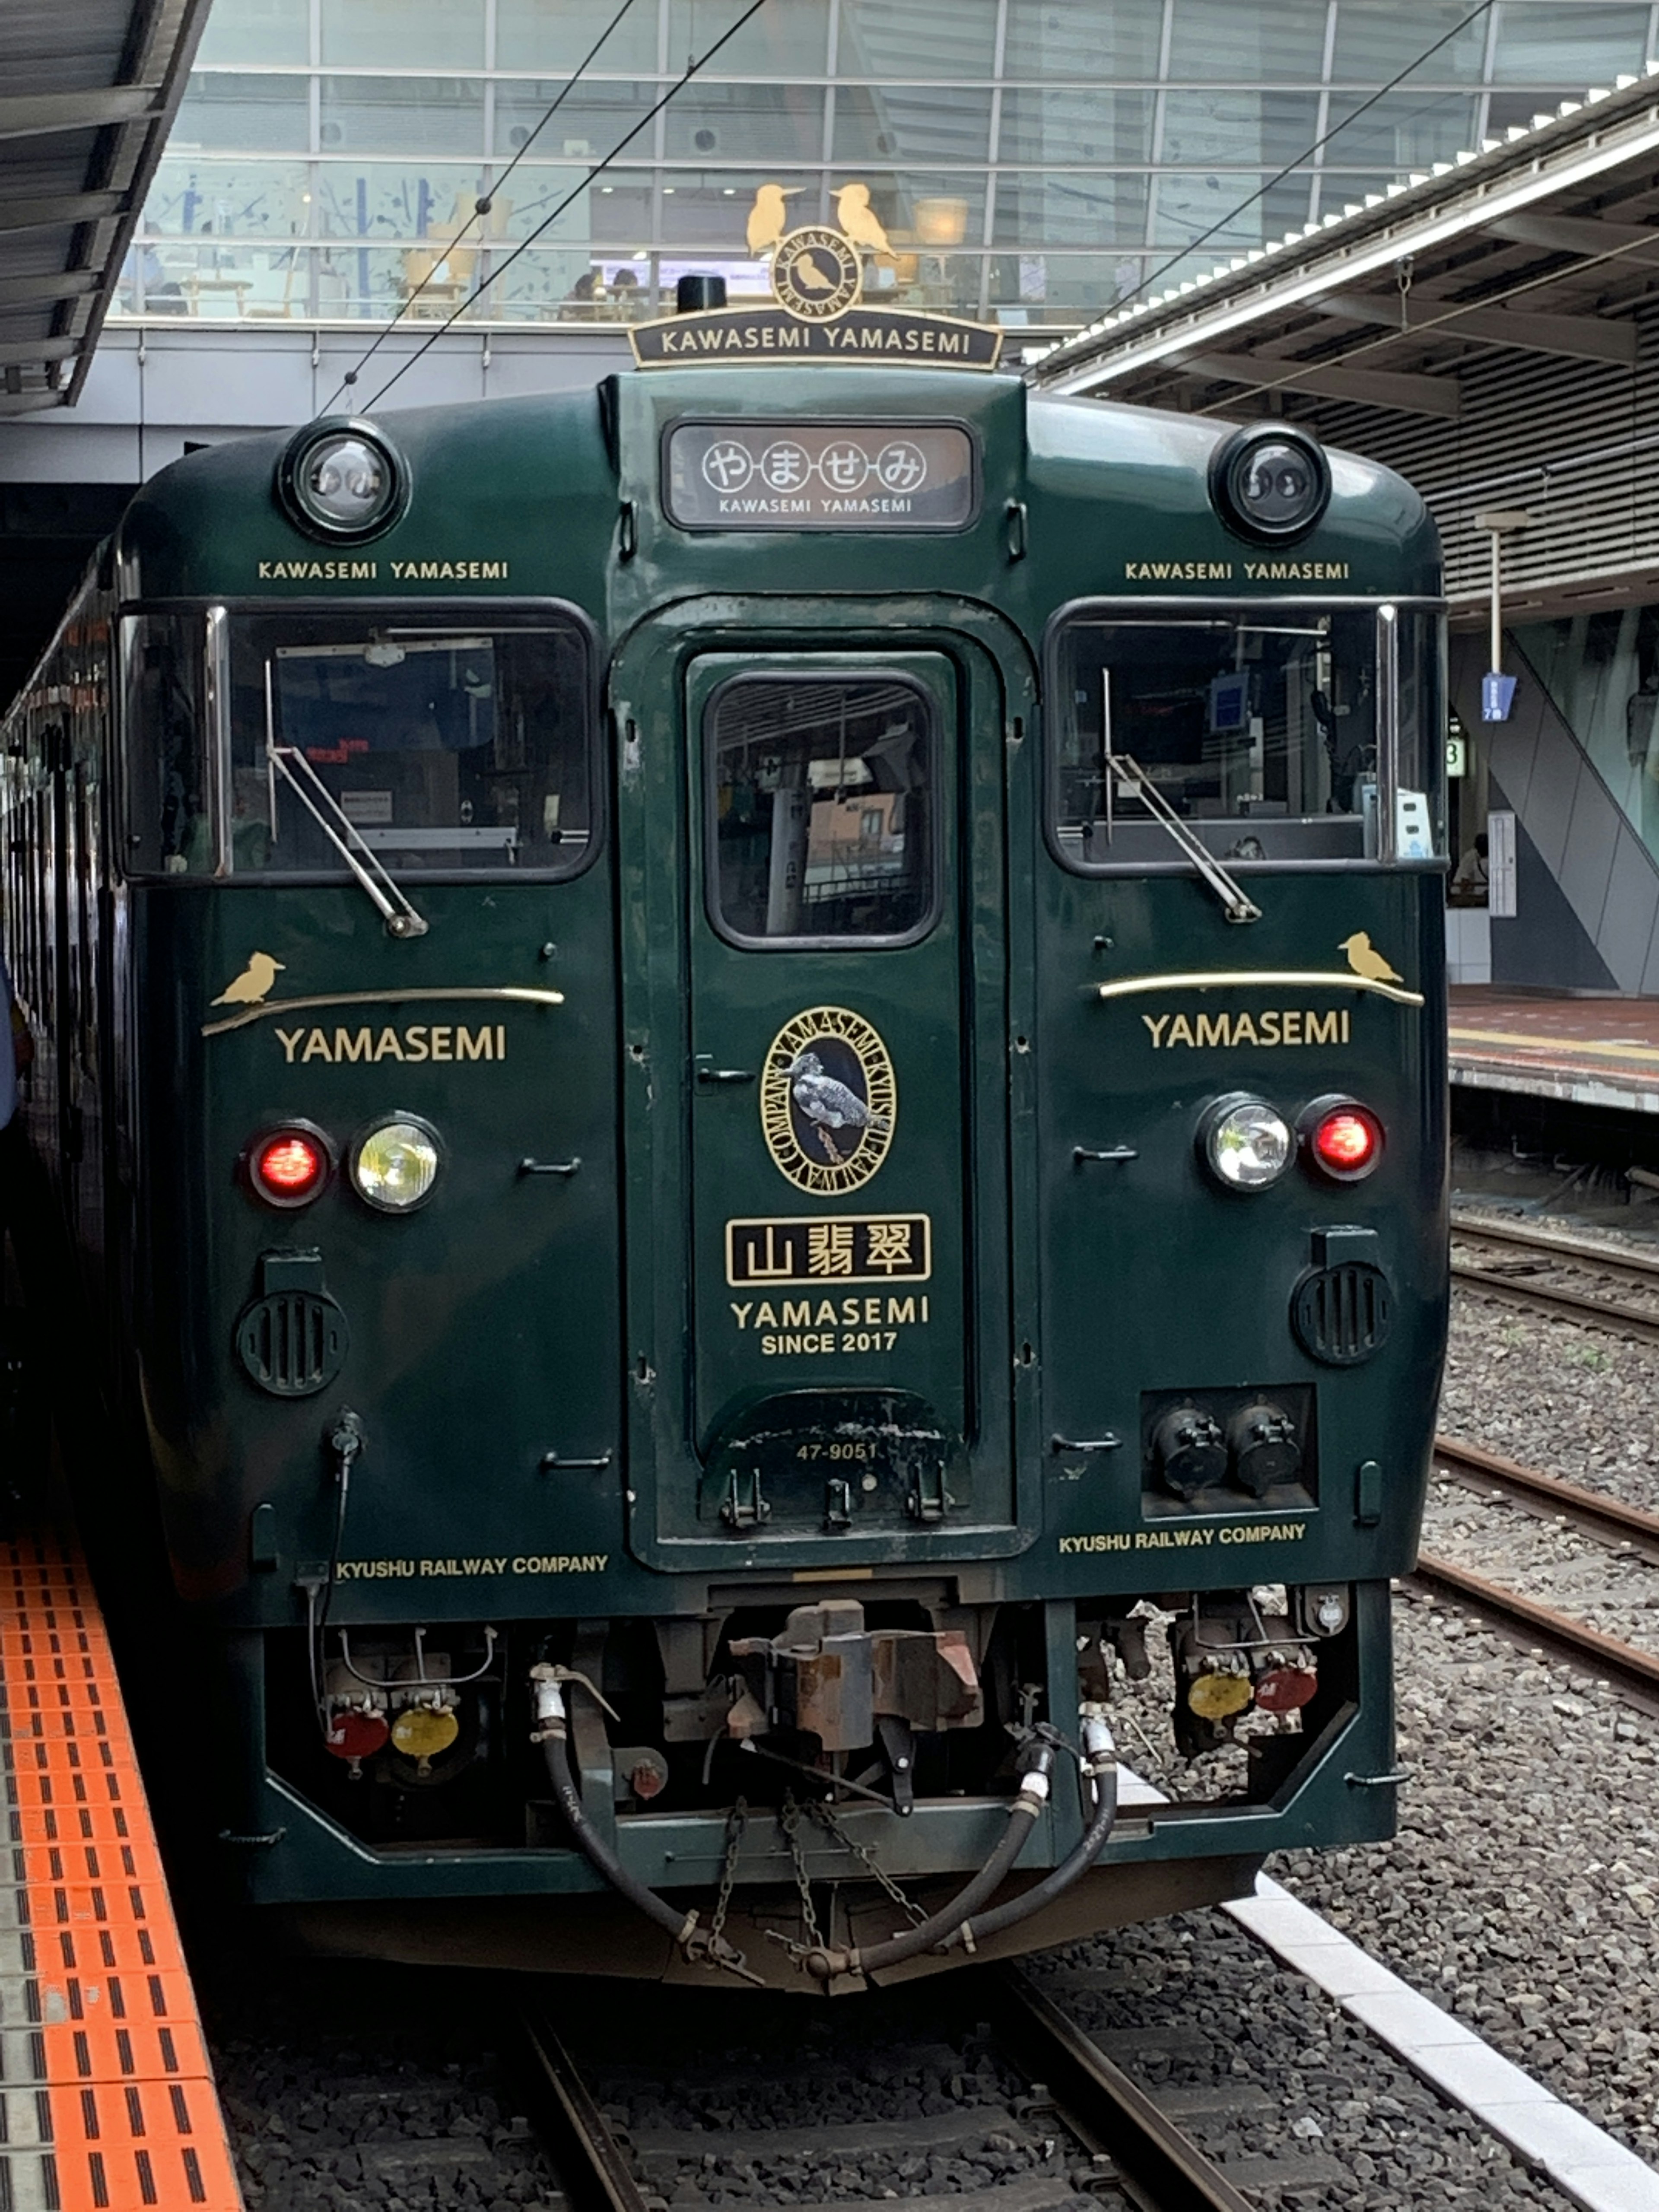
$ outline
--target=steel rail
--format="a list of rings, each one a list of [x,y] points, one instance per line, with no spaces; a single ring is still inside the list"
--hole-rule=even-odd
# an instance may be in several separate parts
[[[988,1982],[994,2032],[1020,2069],[1054,2096],[1058,2117],[1087,2148],[1105,2151],[1126,2191],[1149,2212],[1250,2212],[1249,2201],[1126,2073],[1114,2063],[1018,1966],[990,1969]]]
[[[1644,1342],[1659,1342],[1659,1312],[1644,1312],[1614,1302],[1492,1273],[1482,1268],[1453,1261],[1449,1270],[1453,1281],[1523,1310],[1541,1310],[1571,1321],[1592,1324]]]
[[[1639,1649],[1472,1571],[1426,1553],[1420,1553],[1413,1573],[1418,1581],[1452,1594],[1505,1626],[1525,1631],[1534,1640],[1613,1684],[1624,1696],[1649,1711],[1659,1711],[1659,1656]]]
[[[1638,1287],[1659,1291],[1659,1257],[1569,1235],[1542,1234],[1534,1226],[1510,1220],[1455,1212],[1449,1218],[1453,1238],[1513,1247],[1537,1255],[1547,1255],[1566,1263],[1597,1269],[1628,1280]]]
[[[1659,1548],[1659,1516],[1619,1499],[1519,1463],[1463,1440],[1438,1434],[1434,1442],[1433,1462],[1453,1474],[1497,1486],[1527,1505],[1539,1504],[1606,1542],[1634,1542],[1650,1549]]]
[[[523,2024],[533,2064],[541,2130],[553,2153],[560,2182],[574,2212],[648,2212],[646,2191],[635,2178],[623,2150],[560,2034],[540,2008],[525,2014]]]

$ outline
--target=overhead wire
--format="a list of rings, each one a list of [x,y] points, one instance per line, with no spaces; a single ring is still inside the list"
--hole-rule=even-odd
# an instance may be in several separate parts
[[[680,76],[660,98],[517,246],[489,270],[476,287],[400,365],[366,404],[371,410],[476,303],[487,289],[537,242],[575,199],[601,176],[706,64],[757,14],[767,0],[752,0],[740,15],[702,55],[690,59]]]
[[[1421,51],[1400,71],[1240,202],[1115,301],[1113,312],[1116,313],[1229,227],[1292,173],[1310,161],[1345,130],[1395,89],[1429,59],[1492,8],[1496,0],[1479,0],[1479,3],[1437,40]],[[1056,355],[1066,349],[1055,348]]]
[[[582,79],[587,69],[634,3],[634,0],[621,0],[621,4],[503,170],[486,191],[477,196],[472,211],[456,235],[447,242],[447,253],[458,250],[474,223],[489,214],[501,191],[541,134]],[[434,254],[427,273],[409,294],[362,357],[344,375],[320,413],[328,413],[347,389],[354,386],[365,368],[433,283],[447,254]]]

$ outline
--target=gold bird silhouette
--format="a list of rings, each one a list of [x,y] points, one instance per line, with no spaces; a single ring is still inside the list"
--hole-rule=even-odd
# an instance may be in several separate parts
[[[1346,953],[1350,967],[1358,975],[1370,980],[1400,982],[1404,980],[1392,967],[1385,957],[1373,948],[1368,933],[1355,932],[1338,945]]]
[[[769,182],[760,185],[747,220],[746,236],[749,252],[756,257],[778,244],[784,234],[787,216],[786,200],[798,194],[801,188],[784,188]]]
[[[252,955],[246,969],[227,987],[226,990],[211,1002],[216,1006],[228,1005],[258,1005],[268,996],[277,974],[286,966],[264,951],[257,951]]]
[[[842,234],[855,244],[884,254],[890,252],[890,240],[883,225],[869,207],[870,188],[866,183],[855,182],[839,187],[836,195],[837,224]]]
[[[836,281],[826,276],[812,258],[811,248],[804,248],[793,257],[790,270],[791,278],[805,292],[823,294],[836,289]]]

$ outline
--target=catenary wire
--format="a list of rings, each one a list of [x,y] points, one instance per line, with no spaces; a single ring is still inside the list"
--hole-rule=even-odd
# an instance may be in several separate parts
[[[1239,203],[1114,302],[1115,313],[1226,228],[1297,169],[1302,167],[1336,137],[1394,90],[1443,46],[1449,44],[1492,7],[1496,0],[1479,0],[1479,3],[1443,34],[1417,54],[1404,68]]]
[[[703,53],[690,61],[681,76],[663,95],[586,175],[530,234],[487,273],[467,299],[459,303],[383,384],[367,404],[371,410],[433,345],[474,305],[486,289],[544,234],[564,211],[664,110],[691,79],[766,3],[766,0],[750,0],[750,4]]]
[[[582,79],[590,64],[634,3],[634,0],[623,0],[617,10],[499,176],[495,178],[488,191],[477,197],[472,212],[447,246],[448,252],[457,250],[476,222],[489,213],[497,197],[549,123]],[[362,371],[435,279],[437,270],[446,257],[434,254],[427,274],[410,293],[351,369],[348,370],[320,413],[329,413],[345,391],[355,385]]]

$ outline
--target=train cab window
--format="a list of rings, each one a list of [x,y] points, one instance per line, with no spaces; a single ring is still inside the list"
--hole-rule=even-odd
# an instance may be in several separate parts
[[[128,617],[122,628],[125,732],[125,760],[128,822],[126,865],[132,874],[210,875],[215,863],[207,785],[206,729],[203,702],[205,622],[201,613]]]
[[[1380,743],[1395,743],[1397,783],[1429,776],[1418,758],[1424,747],[1379,729],[1379,625],[1376,611],[1278,604],[1133,615],[1127,611],[1073,617],[1058,631],[1053,665],[1059,727],[1051,788],[1060,854],[1080,867],[1137,867],[1176,862],[1178,854],[1145,794],[1146,786],[1219,857],[1230,862],[1360,860],[1376,856]],[[1434,686],[1414,665],[1401,671],[1401,697],[1414,723]],[[1406,653],[1421,659],[1437,627],[1432,617],[1415,616],[1404,623]]]
[[[337,872],[339,850],[304,800],[317,787],[381,863],[399,873],[511,869],[568,872],[580,862],[590,834],[592,768],[588,647],[574,624],[548,618],[521,625],[413,618],[413,611],[371,623],[360,614],[233,619],[229,806],[232,872]]]
[[[934,797],[938,780],[935,721],[925,695],[910,682],[896,678],[804,674],[787,677],[741,676],[724,684],[710,702],[705,721],[709,821],[708,901],[715,927],[740,945],[910,942],[927,928],[935,908]]]

